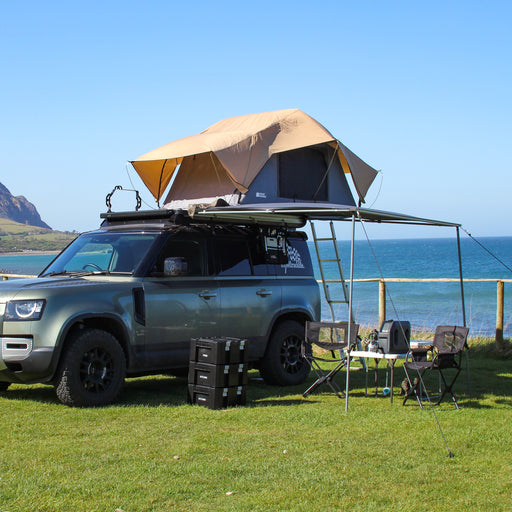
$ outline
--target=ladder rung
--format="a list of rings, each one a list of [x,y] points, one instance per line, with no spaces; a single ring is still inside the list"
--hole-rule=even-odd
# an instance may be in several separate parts
[[[316,241],[337,241],[333,238],[316,238]]]
[[[348,301],[342,300],[327,300],[328,303],[337,303],[335,304],[340,303],[340,304],[343,303],[347,303],[348,305]]]
[[[323,259],[318,261],[322,262],[320,263],[331,262],[338,262],[341,260],[337,259]]]

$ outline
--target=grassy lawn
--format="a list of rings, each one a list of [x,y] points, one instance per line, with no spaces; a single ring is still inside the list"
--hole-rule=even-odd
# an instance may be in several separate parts
[[[118,405],[99,409],[72,409],[58,403],[51,386],[13,386],[0,396],[2,423],[0,439],[0,511],[207,511],[327,511],[331,510],[374,511],[478,510],[509,511],[512,506],[512,358],[497,358],[482,350],[471,353],[471,395],[468,395],[465,371],[458,380],[459,411],[448,401],[434,409],[454,458],[449,458],[432,411],[420,410],[413,399],[403,408],[398,392],[392,405],[387,397],[364,397],[364,372],[353,371],[349,413],[345,413],[344,403],[325,387],[306,399],[301,398],[305,387],[283,388],[264,386],[255,371],[250,374],[247,406],[216,411],[186,404],[187,379],[160,377],[129,379]],[[397,366],[396,383],[403,379],[403,370]]]
[[[30,250],[53,251],[62,249],[77,237],[77,233],[60,232],[43,228],[25,225],[4,218],[0,218],[0,253],[15,251]]]

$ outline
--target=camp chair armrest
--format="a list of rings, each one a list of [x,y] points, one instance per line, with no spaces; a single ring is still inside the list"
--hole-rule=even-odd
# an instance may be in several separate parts
[[[406,355],[405,362],[418,361],[418,357],[428,357],[428,352],[433,353],[434,346],[429,346],[429,347],[421,348],[410,348]]]

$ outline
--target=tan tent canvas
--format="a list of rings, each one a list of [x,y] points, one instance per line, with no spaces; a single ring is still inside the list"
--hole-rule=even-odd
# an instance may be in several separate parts
[[[228,118],[218,122],[199,134],[179,139],[149,152],[131,162],[133,166],[157,201],[161,199],[174,174],[178,171],[164,204],[168,206],[179,202],[190,203],[224,197],[229,204],[293,201],[325,201],[341,204],[354,204],[344,173],[351,175],[360,200],[364,202],[364,197],[377,172],[332,136],[330,132],[308,115],[296,108]]]

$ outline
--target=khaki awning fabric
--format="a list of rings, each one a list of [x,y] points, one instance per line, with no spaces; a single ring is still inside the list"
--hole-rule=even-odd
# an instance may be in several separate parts
[[[218,122],[199,134],[179,139],[147,153],[131,162],[137,172],[156,200],[160,199],[179,165],[186,160],[201,158],[201,175],[209,174],[218,178],[209,182],[213,188],[201,191],[207,196],[217,196],[216,182],[224,192],[232,186],[232,191],[247,192],[251,183],[268,160],[274,154],[295,149],[326,143],[337,149],[337,155],[345,173],[350,173],[359,197],[362,201],[377,172],[339,142],[319,123],[297,108],[228,118]],[[173,198],[180,199],[177,194],[173,193]],[[204,189],[204,185],[196,184]]]

